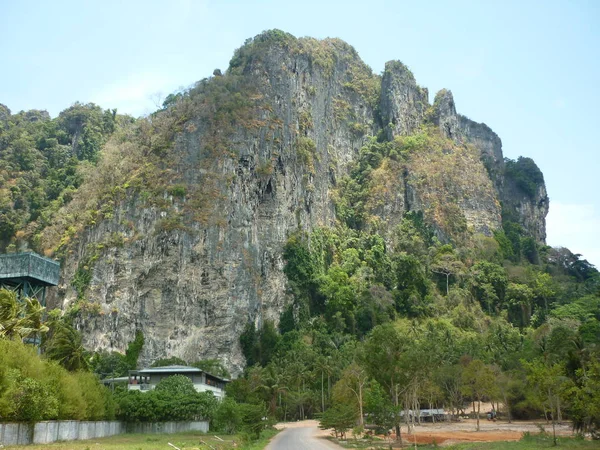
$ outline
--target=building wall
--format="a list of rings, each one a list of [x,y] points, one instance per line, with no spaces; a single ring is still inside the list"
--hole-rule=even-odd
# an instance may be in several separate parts
[[[206,377],[204,373],[202,374],[196,374],[184,375],[191,379],[197,392],[202,392],[211,391],[217,398],[223,398],[225,393],[223,388],[206,384]],[[128,384],[128,390],[139,390],[144,391],[154,389],[161,380],[173,375],[159,374],[151,374],[149,377],[148,383],[140,383],[138,380],[138,384]]]

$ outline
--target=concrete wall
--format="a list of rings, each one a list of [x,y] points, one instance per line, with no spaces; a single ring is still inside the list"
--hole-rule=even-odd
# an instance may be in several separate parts
[[[0,423],[0,444],[7,445],[45,444],[57,441],[84,440],[111,436],[124,433],[139,433],[143,434],[160,433],[173,433],[187,431],[195,431],[208,432],[209,428],[207,421],[187,422],[173,422],[126,424],[122,422],[112,421],[44,421],[33,424],[17,423]]]
[[[129,433],[147,434],[162,433],[175,433],[187,431],[193,431],[208,432],[209,429],[207,421],[200,421],[198,422],[171,422],[149,423],[133,423],[127,424],[126,432]]]
[[[19,445],[32,443],[33,437],[33,425],[22,423],[0,423],[0,444],[9,445]]]

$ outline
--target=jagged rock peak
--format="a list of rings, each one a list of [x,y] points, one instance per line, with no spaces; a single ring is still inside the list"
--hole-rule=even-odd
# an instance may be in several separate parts
[[[338,38],[326,38],[321,40],[309,37],[298,38],[289,33],[276,29],[265,31],[254,37],[247,39],[243,45],[235,51],[229,65],[228,73],[248,73],[253,70],[258,62],[268,59],[273,53],[280,54],[284,53],[290,56],[297,56],[304,55],[314,64],[327,71],[330,75],[336,63],[341,59],[353,60],[367,67],[360,58],[357,51],[349,44]]]
[[[428,96],[428,89],[419,87],[409,68],[399,61],[390,61],[386,63],[382,81],[380,106],[383,124],[388,139],[392,140],[395,135],[408,135],[417,130],[422,123],[429,105]]]
[[[445,136],[450,139],[459,140],[459,121],[453,96],[451,90],[442,89],[436,94],[433,105],[431,118],[434,124],[437,125]]]

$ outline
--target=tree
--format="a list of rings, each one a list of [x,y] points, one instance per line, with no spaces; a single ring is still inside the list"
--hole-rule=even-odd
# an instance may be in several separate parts
[[[23,343],[19,340],[0,339],[0,418],[5,420],[24,421],[53,420],[93,420],[112,419],[113,404],[108,390],[100,384],[93,374],[81,371],[73,373],[69,372],[55,362],[40,357],[34,347]]]
[[[508,283],[508,279],[505,271],[503,267],[493,263],[482,261],[473,265],[470,270],[471,276],[471,281],[473,288],[473,292],[475,296],[486,310],[490,314],[503,303]]]
[[[82,370],[86,371],[90,369],[90,357],[89,353],[83,346],[81,334],[71,326],[67,324],[60,324],[53,332],[52,337],[46,345],[46,354],[49,358],[58,362],[66,369],[70,371]]]
[[[507,417],[509,423],[512,423],[512,406],[514,391],[522,390],[523,382],[518,377],[507,371],[503,372],[501,371],[497,371],[497,378],[498,394],[506,409]]]
[[[242,428],[242,413],[236,401],[229,397],[225,397],[219,404],[214,415],[214,428],[227,434],[235,434]]]
[[[270,361],[274,355],[280,337],[272,321],[267,320],[263,324],[262,328],[257,331],[254,322],[247,323],[245,328],[240,337],[240,342],[244,356],[245,356],[247,365],[251,366],[258,363],[265,367]]]
[[[353,428],[356,423],[357,417],[357,410],[351,406],[341,403],[333,406],[324,412],[321,419],[319,427],[322,429],[333,429],[337,438],[339,434],[342,440],[345,436],[347,430]]]
[[[508,308],[509,321],[520,328],[526,327],[529,323],[532,313],[532,301],[534,294],[532,290],[526,285],[518,283],[509,283],[507,288],[506,297]]]
[[[564,373],[564,366],[559,363],[551,365],[545,364],[541,359],[539,359],[529,362],[523,360],[522,363],[527,373],[527,381],[532,393],[539,399],[544,406],[545,410],[549,412],[552,418],[553,436],[554,445],[557,446],[556,435],[556,421],[558,416],[560,416],[561,402],[561,393],[564,392],[566,380]]]
[[[413,317],[426,315],[429,311],[423,301],[428,292],[429,282],[426,271],[422,263],[415,256],[401,253],[393,258],[396,280],[396,305],[398,311]]]
[[[264,404],[240,404],[239,407],[241,413],[242,423],[242,430],[249,436],[250,440],[255,440],[259,439],[261,433],[270,423],[266,420],[267,412]]]
[[[538,272],[535,275],[532,288],[534,297],[538,300],[542,300],[544,311],[543,317],[545,318],[549,312],[548,305],[548,300],[555,296],[555,289],[554,282],[551,276],[547,273]]]
[[[130,369],[123,354],[118,352],[112,352],[100,351],[102,352],[97,352],[92,355],[90,361],[90,365],[94,373],[96,373],[101,379],[106,378],[111,378],[127,376]]]
[[[404,365],[405,364],[404,355],[410,343],[406,336],[400,333],[393,324],[384,324],[374,328],[365,343],[363,352],[361,352],[361,362],[365,367],[369,375],[377,381],[387,392],[391,401],[395,408],[399,409],[400,405],[400,400],[401,386],[405,386],[407,382]],[[400,424],[400,418],[396,415],[394,424],[396,433],[396,438],[401,441]]]
[[[130,342],[126,351],[124,359],[126,363],[130,370],[133,370],[137,368],[137,362],[141,353],[145,341],[143,331],[136,331],[134,341]]]
[[[580,432],[590,432],[595,440],[597,439],[600,431],[600,361],[595,361],[585,370],[580,368],[576,374],[576,382],[568,389],[564,393],[571,401],[570,415],[573,419],[574,428]]]
[[[451,409],[452,416],[455,417],[459,415],[459,410],[463,409],[464,401],[464,395],[462,387],[462,374],[463,368],[459,363],[454,365],[443,366],[437,369],[436,376],[437,382],[441,387],[445,397]]]
[[[325,356],[321,355],[316,362],[316,370],[320,372],[321,398],[321,412],[325,412],[325,401],[324,386],[325,374],[327,374],[328,386],[328,399],[329,397],[329,385],[330,377],[332,373],[334,368],[332,367],[331,356]]]
[[[496,393],[496,389],[495,374],[491,367],[485,364],[481,360],[475,359],[466,365],[462,373],[462,390],[464,394],[469,396],[473,399],[477,401],[476,417],[477,421],[476,430],[480,431],[480,411],[481,401],[485,398],[493,398]]]
[[[230,378],[231,376],[229,372],[220,360],[216,359],[206,359],[197,361],[191,364],[191,366],[198,368],[212,375],[219,377],[226,378]]]
[[[364,426],[364,415],[363,411],[364,403],[364,393],[367,386],[368,378],[366,370],[355,362],[352,362],[344,371],[340,379],[334,387],[334,400],[348,404],[348,403],[356,405],[358,414],[358,423],[360,426]],[[348,396],[351,396],[353,401],[348,402]]]
[[[196,393],[192,380],[188,377],[184,375],[172,375],[161,380],[156,386],[155,391],[165,394],[172,397],[181,396],[194,396]]]
[[[0,337],[12,338],[17,337],[21,339],[37,335],[39,333],[45,333],[49,330],[42,320],[45,308],[34,298],[26,298],[21,301],[18,300],[16,293],[5,289],[0,289]]]
[[[118,395],[119,411],[119,419],[129,422],[176,421],[187,421],[203,419],[211,420],[218,405],[218,401],[211,392],[197,393],[190,378],[183,375],[174,375],[161,380],[153,391],[143,393],[136,391],[126,391]]]
[[[449,277],[459,275],[463,273],[465,269],[464,264],[458,259],[450,245],[447,245],[440,248],[431,265],[431,271],[438,274],[445,276],[446,282],[446,296],[449,292]]]
[[[377,433],[387,435],[395,425],[400,414],[400,409],[392,403],[389,396],[385,391],[380,384],[371,379],[370,385],[365,394],[365,410],[369,417],[369,423],[377,427]]]

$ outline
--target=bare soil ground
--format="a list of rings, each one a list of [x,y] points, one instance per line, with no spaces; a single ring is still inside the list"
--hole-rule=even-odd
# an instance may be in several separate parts
[[[542,428],[551,434],[552,430],[551,423],[547,424],[543,421],[514,421],[510,423],[503,421],[490,422],[484,419],[480,421],[480,431],[476,431],[476,419],[464,419],[459,422],[424,423],[415,426],[413,432],[409,434],[406,426],[401,427],[402,437],[405,443],[414,442],[421,444],[436,444],[442,446],[446,446],[466,442],[518,441],[525,432],[536,434],[541,432]],[[319,422],[314,420],[308,420],[299,422],[281,423],[276,425],[277,429],[304,427],[318,427]],[[557,435],[572,435],[571,423],[565,423],[556,426]],[[319,430],[316,435],[323,437],[333,436],[332,430]]]
[[[485,420],[480,421],[480,431],[476,431],[476,419],[464,419],[460,422],[442,422],[433,424],[428,423],[415,426],[413,435],[406,433],[406,426],[403,430],[405,439],[412,441],[416,439],[417,443],[436,443],[440,445],[448,445],[465,442],[518,441],[526,431],[533,434],[540,433],[544,428],[547,432],[551,432],[551,425],[544,422],[524,421],[514,421],[510,423],[503,421],[494,422]],[[556,426],[556,435],[568,435],[572,434],[571,424],[564,423]]]

